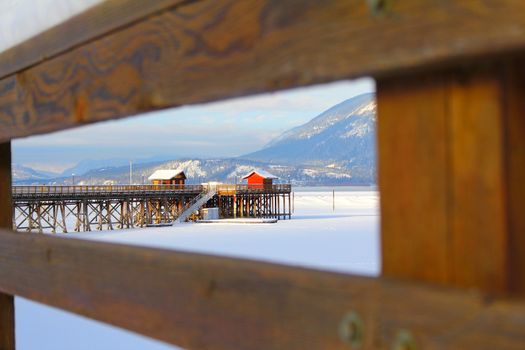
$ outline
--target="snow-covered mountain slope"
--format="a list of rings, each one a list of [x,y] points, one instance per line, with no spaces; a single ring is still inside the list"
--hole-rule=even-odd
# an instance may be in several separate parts
[[[341,167],[367,175],[371,178],[375,178],[376,160],[375,135],[376,113],[375,95],[372,93],[357,96],[347,100],[329,109],[305,124],[287,131],[271,142],[261,150],[244,156],[241,158],[273,163],[300,164]]]

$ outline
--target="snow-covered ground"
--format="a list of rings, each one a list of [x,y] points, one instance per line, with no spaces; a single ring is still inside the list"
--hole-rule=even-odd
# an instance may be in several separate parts
[[[379,274],[380,265],[379,238],[378,193],[374,191],[353,190],[347,191],[335,189],[335,211],[333,211],[333,196],[331,191],[312,189],[308,191],[295,192],[294,214],[291,220],[284,220],[274,224],[187,224],[171,227],[137,229],[68,234],[68,237],[133,244],[151,247],[159,247],[177,250],[191,251],[277,262],[285,264],[305,266],[328,270],[374,276]],[[79,349],[177,349],[168,345],[125,331],[23,299],[16,298],[16,308],[17,344],[19,349]]]

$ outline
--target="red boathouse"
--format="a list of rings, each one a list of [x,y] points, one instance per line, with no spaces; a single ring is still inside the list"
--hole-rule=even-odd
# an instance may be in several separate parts
[[[271,188],[274,179],[278,178],[268,172],[261,170],[253,170],[242,178],[243,180],[247,180],[249,188]]]

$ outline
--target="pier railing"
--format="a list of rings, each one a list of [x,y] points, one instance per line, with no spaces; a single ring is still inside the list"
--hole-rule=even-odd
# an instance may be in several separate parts
[[[185,192],[203,192],[203,185],[99,185],[65,186],[50,186],[42,185],[40,186],[12,186],[12,192],[15,197],[18,195],[27,195],[36,194],[34,195],[45,194],[55,195],[64,194],[91,194],[132,193],[141,193],[158,192],[158,193],[178,191]]]
[[[260,193],[260,192],[283,193],[287,193],[291,192],[291,184],[262,185],[257,184],[255,185],[237,184],[223,184],[217,186],[217,190],[220,194],[224,195],[233,194],[241,192],[255,192]]]
[[[24,186],[13,186],[12,189],[13,198],[16,199],[22,197],[42,197],[68,195],[80,195],[84,196],[89,195],[98,196],[96,195],[131,194],[137,195],[144,194],[163,194],[176,192],[193,193],[202,193],[206,186],[200,185],[103,185],[53,186],[42,185],[32,186],[22,185]],[[267,185],[254,185],[222,184],[216,186],[218,192],[225,194],[240,192],[274,192],[282,193],[291,191],[291,185],[287,184]]]

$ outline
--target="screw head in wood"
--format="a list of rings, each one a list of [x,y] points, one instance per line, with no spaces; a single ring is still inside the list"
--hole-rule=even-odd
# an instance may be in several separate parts
[[[410,331],[406,330],[400,330],[397,334],[394,343],[392,347],[392,350],[418,350],[418,348],[414,339]]]
[[[386,13],[388,9],[389,5],[389,0],[366,0],[370,11],[373,16],[378,16]]]
[[[339,328],[339,333],[340,339],[351,347],[351,349],[359,349],[363,342],[363,323],[361,317],[356,312],[352,311],[344,315],[340,323]]]

